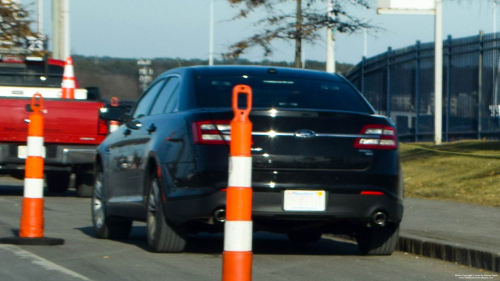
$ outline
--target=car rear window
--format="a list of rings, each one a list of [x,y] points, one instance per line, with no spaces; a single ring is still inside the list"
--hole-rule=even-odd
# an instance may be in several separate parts
[[[64,68],[62,66],[54,65],[49,65],[47,74],[45,72],[43,64],[0,63],[0,84],[7,86],[15,86],[38,87],[61,87]]]
[[[201,108],[224,107],[231,107],[232,90],[235,85],[242,84],[248,85],[252,88],[254,108],[286,108],[309,109],[350,111],[370,114],[372,111],[362,97],[349,84],[323,80],[318,80],[294,78],[272,77],[268,76],[264,77],[255,77],[243,75],[245,76],[215,77],[197,77],[195,84],[197,107]]]

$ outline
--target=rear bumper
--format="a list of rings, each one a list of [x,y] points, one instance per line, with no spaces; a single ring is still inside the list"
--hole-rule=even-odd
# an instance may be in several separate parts
[[[263,192],[253,191],[252,214],[252,220],[266,222],[284,220],[309,221],[316,221],[321,224],[330,224],[338,222],[362,223],[371,221],[374,213],[381,211],[387,214],[387,221],[397,223],[401,222],[403,215],[403,201],[388,195],[362,195],[359,193],[351,193],[339,192],[339,190],[331,190],[327,192],[325,211],[285,211],[283,207],[284,195],[284,191],[272,192]],[[220,191],[206,196],[187,199],[168,200],[164,207],[167,216],[173,223],[181,223],[192,220],[210,219],[216,209],[225,209],[226,201],[226,192]]]
[[[96,145],[60,145],[46,144],[46,156],[44,159],[44,170],[60,170],[70,166],[87,165],[92,165],[96,149]],[[0,170],[24,170],[25,159],[18,157],[18,146],[26,144],[12,143],[0,144]]]

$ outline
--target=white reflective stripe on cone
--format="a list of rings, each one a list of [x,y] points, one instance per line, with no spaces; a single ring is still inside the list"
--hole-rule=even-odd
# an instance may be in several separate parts
[[[24,197],[27,198],[43,198],[43,186],[44,182],[43,179],[42,179],[25,178],[24,183]]]
[[[42,137],[28,137],[27,140],[27,156],[29,156],[44,157],[43,152],[43,148],[44,138]]]
[[[110,121],[109,131],[112,132],[116,131],[119,127],[119,122],[115,121]]]
[[[252,251],[252,237],[253,231],[252,229],[253,225],[252,221],[225,221],[224,226],[224,251]]]
[[[76,84],[75,86],[75,82],[72,77],[71,79],[63,79],[62,86],[62,88],[75,88]]]
[[[228,186],[233,187],[251,187],[252,165],[252,157],[244,157],[230,156],[229,161],[229,173]]]
[[[65,65],[64,71],[63,73],[63,77],[67,78],[68,77],[74,77],[74,70],[73,65]]]

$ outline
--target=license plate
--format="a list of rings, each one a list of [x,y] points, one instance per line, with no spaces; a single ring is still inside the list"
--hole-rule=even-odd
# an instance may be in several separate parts
[[[26,159],[28,151],[27,146],[18,146],[18,158],[22,159]],[[46,155],[46,149],[47,148],[43,147],[42,155],[44,159]]]
[[[304,191],[306,190],[285,190],[284,195],[284,211],[325,211],[326,207],[326,192],[322,190]]]

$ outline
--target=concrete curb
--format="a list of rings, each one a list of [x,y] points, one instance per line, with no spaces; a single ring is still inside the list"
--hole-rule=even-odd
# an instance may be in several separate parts
[[[445,261],[456,262],[463,265],[470,266],[496,272],[500,272],[500,252],[494,252],[488,249],[483,249],[455,243],[434,239],[405,234],[400,234],[397,250],[427,257],[440,259]]]

